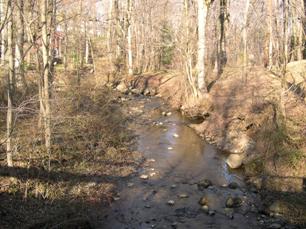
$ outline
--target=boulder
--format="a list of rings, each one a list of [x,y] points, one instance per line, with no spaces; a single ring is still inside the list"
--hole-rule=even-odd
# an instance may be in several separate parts
[[[228,158],[226,160],[227,165],[231,168],[233,169],[237,169],[237,168],[241,167],[241,166],[243,163],[244,157],[245,159],[245,154],[230,154]]]
[[[126,93],[128,90],[128,88],[124,82],[122,82],[116,87],[116,91],[117,90],[122,93]]]

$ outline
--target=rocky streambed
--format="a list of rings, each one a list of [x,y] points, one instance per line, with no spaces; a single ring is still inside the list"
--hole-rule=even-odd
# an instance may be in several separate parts
[[[140,97],[122,97],[122,103],[126,106],[132,121],[129,127],[138,135],[136,149],[144,154],[145,160],[141,169],[133,176],[127,180],[120,183],[117,195],[109,210],[105,213],[101,228],[217,228],[295,228],[288,225],[276,214],[268,214],[262,205],[256,189],[251,189],[245,185],[243,174],[240,170],[231,171],[226,164],[226,157],[211,145],[207,144],[187,125],[191,123],[177,112],[173,111],[158,98]]]

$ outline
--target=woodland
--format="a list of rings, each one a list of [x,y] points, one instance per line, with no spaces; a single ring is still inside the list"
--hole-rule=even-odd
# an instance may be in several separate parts
[[[4,0],[0,0],[0,228],[227,228],[306,228],[306,7],[306,0]]]

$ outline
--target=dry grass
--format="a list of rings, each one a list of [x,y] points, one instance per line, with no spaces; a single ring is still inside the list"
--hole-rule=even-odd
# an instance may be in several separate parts
[[[56,88],[52,95],[52,123],[53,141],[51,158],[49,158],[44,149],[43,132],[38,128],[37,101],[32,95],[32,102],[26,104],[19,114],[14,133],[14,143],[16,150],[14,157],[16,167],[12,169],[5,166],[5,155],[3,149],[1,156],[2,160],[0,166],[0,194],[1,206],[0,211],[1,217],[0,224],[2,228],[34,226],[39,227],[50,227],[60,223],[78,218],[84,219],[83,224],[100,221],[103,214],[103,208],[111,202],[116,190],[116,186],[119,181],[135,172],[142,160],[142,156],[137,152],[131,152],[130,147],[133,142],[132,133],[127,130],[126,125],[127,119],[124,113],[124,109],[115,95],[108,89],[103,87],[95,88],[95,78],[86,74],[88,78],[82,78],[81,86],[77,85],[73,75],[63,75],[58,72],[57,77],[66,79],[66,86]],[[49,159],[51,163],[51,171],[48,171],[48,163]],[[5,117],[3,112],[2,123]]]

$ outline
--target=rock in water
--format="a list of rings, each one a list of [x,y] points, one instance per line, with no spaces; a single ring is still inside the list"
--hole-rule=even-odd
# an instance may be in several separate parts
[[[227,165],[231,168],[233,169],[237,169],[237,168],[241,167],[241,166],[243,162],[244,157],[245,159],[245,154],[230,154],[230,155],[226,160]]]
[[[201,209],[204,213],[208,213],[209,211],[209,207],[207,205],[203,205],[201,208]]]
[[[173,200],[169,200],[167,203],[168,205],[173,206],[175,203],[175,201]]]
[[[201,181],[197,184],[199,190],[202,191],[205,189],[206,189],[210,186],[212,186],[212,182],[210,180],[206,179],[205,179]]]
[[[199,200],[199,204],[203,206],[207,205],[208,204],[208,200],[206,196],[204,196]]]
[[[236,208],[241,206],[242,205],[242,201],[241,198],[237,197],[231,198],[233,197],[229,197],[226,201],[226,204],[225,204],[227,208]]]
[[[179,138],[179,135],[177,134],[173,134],[173,137],[178,138]]]
[[[231,189],[236,189],[240,186],[235,182],[232,182],[227,186]]]
[[[215,215],[215,211],[213,210],[209,210],[208,215],[210,216],[214,216]]]
[[[189,195],[187,194],[181,194],[180,193],[179,198],[184,199],[189,197]]]
[[[149,178],[149,176],[145,174],[144,174],[140,176],[140,178],[145,180]]]
[[[267,228],[272,229],[279,229],[283,226],[277,223],[274,223],[272,224]]]

